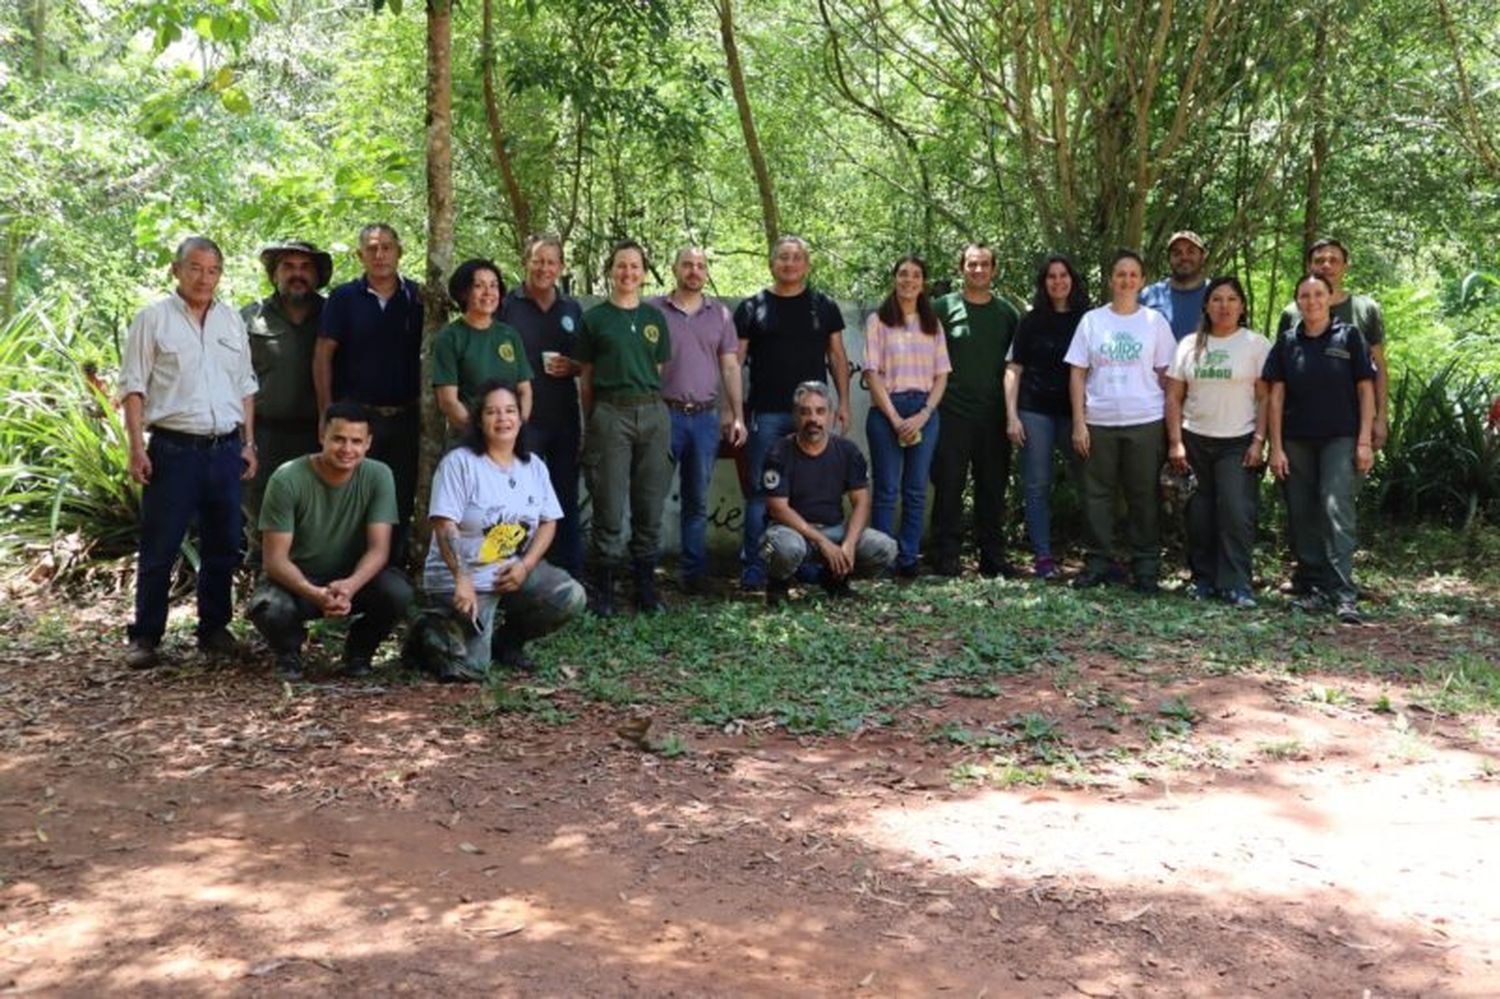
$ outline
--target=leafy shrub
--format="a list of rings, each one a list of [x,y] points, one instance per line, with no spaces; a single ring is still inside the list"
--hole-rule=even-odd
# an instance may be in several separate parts
[[[69,575],[91,562],[121,559],[134,551],[139,516],[140,488],[128,476],[128,443],[120,414],[90,374],[99,363],[71,320],[55,322],[33,306],[0,325],[0,546],[11,557],[47,563],[55,576]]]

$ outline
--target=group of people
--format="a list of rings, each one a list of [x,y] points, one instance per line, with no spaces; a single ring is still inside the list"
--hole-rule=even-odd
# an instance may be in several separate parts
[[[525,645],[581,613],[616,614],[624,579],[638,611],[661,609],[656,583],[664,505],[676,466],[681,504],[681,589],[692,594],[708,588],[707,493],[721,447],[738,456],[746,499],[740,585],[782,604],[797,579],[846,596],[852,576],[919,574],[929,482],[934,492],[927,561],[940,576],[960,573],[964,493],[971,492],[979,571],[986,576],[1019,574],[1005,556],[1004,508],[1013,447],[1019,449],[1024,519],[1037,578],[1056,576],[1050,510],[1056,453],[1076,472],[1083,508],[1085,563],[1074,587],[1119,580],[1153,593],[1160,577],[1160,484],[1173,474],[1195,482],[1187,510],[1190,595],[1252,607],[1251,562],[1262,468],[1284,481],[1300,606],[1359,621],[1352,573],[1354,486],[1386,434],[1383,329],[1377,305],[1342,289],[1348,251],[1333,239],[1316,243],[1274,343],[1246,328],[1246,293],[1232,275],[1205,280],[1206,244],[1194,232],[1177,232],[1169,242],[1170,277],[1146,288],[1140,256],[1123,250],[1110,266],[1108,304],[1091,309],[1085,279],[1065,255],[1044,260],[1025,316],[994,292],[995,251],[977,242],[962,249],[960,290],[933,299],[926,262],[908,255],[894,265],[890,292],[866,322],[862,379],[869,394],[869,461],[849,436],[851,371],[838,304],[810,286],[807,242],[783,236],[770,252],[771,285],[730,309],[707,295],[709,259],[695,246],[675,254],[669,294],[642,297],[649,264],[639,243],[617,243],[606,262],[609,296],[587,311],[559,287],[564,252],[557,237],[534,236],[524,248],[522,282],[508,292],[498,265],[476,258],[454,268],[448,292],[458,314],[434,336],[428,380],[449,438],[431,484],[422,617],[445,628],[460,660],[452,678],[477,678],[492,662],[527,668]],[[230,580],[240,557],[242,502],[259,529],[262,575],[247,609],[286,679],[301,677],[305,622],[318,617],[351,617],[343,670],[359,676],[416,599],[401,566],[418,486],[424,309],[419,287],[400,273],[401,241],[388,224],[367,225],[357,239],[362,275],[322,296],[334,273],[331,255],[304,241],[277,242],[259,255],[274,292],[237,312],[216,297],[224,256],[210,239],[187,238],[174,255],[175,292],[142,310],[131,325],[119,380],[133,477],[145,486],[130,664],[157,664],[172,569],[189,526],[199,528],[198,646],[209,653],[232,654]],[[579,524],[580,476],[593,503],[587,563]],[[1116,527],[1124,526],[1125,560],[1115,557]]]

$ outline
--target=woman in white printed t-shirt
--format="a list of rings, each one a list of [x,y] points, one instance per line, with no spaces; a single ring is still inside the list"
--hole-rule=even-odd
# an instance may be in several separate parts
[[[1165,450],[1163,374],[1171,362],[1176,343],[1168,323],[1158,312],[1139,304],[1138,296],[1144,280],[1143,259],[1133,251],[1118,252],[1110,268],[1110,303],[1084,314],[1064,360],[1071,366],[1072,441],[1080,461],[1086,552],[1085,570],[1072,583],[1079,588],[1101,585],[1108,579],[1114,541],[1116,491],[1122,492],[1127,506],[1126,530],[1133,587],[1141,593],[1156,593],[1160,567],[1160,511],[1157,490]]]
[[[1240,282],[1233,276],[1215,277],[1207,286],[1203,316],[1196,334],[1180,342],[1168,373],[1166,408],[1168,459],[1180,473],[1192,468],[1199,486],[1187,504],[1188,563],[1192,576],[1189,593],[1195,600],[1220,596],[1236,607],[1255,607],[1251,578],[1251,560],[1257,521],[1260,478],[1264,467],[1267,386],[1260,376],[1271,342],[1246,327],[1246,298]]]
[[[429,505],[432,538],[424,569],[424,589],[431,601],[465,623],[468,678],[479,679],[493,661],[510,668],[529,669],[533,665],[524,650],[525,642],[556,630],[581,613],[587,601],[582,585],[544,560],[563,514],[544,461],[525,445],[519,395],[514,385],[496,380],[477,386],[462,443],[444,456],[435,472]]]

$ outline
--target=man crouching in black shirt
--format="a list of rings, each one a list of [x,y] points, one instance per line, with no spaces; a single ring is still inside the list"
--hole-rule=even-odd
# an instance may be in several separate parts
[[[830,392],[823,382],[804,382],[796,388],[793,398],[795,433],[773,443],[766,457],[761,483],[771,524],[763,537],[761,552],[768,570],[767,605],[775,608],[786,601],[792,576],[819,580],[830,596],[852,596],[849,580],[852,576],[874,576],[893,564],[897,551],[896,541],[882,532],[866,528],[872,506],[866,460],[856,444],[844,437],[829,436]],[[846,520],[843,514],[846,495],[853,510]]]

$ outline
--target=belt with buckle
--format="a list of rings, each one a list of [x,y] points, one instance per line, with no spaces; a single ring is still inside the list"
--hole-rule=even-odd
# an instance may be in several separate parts
[[[703,412],[717,409],[717,400],[712,400],[705,402],[684,401],[671,399],[665,399],[667,406],[672,409],[689,416]]]
[[[243,445],[238,429],[224,434],[212,435],[195,434],[163,428],[152,427],[151,431],[153,440],[159,439],[177,446],[191,449],[204,450],[220,447],[230,444]]]

